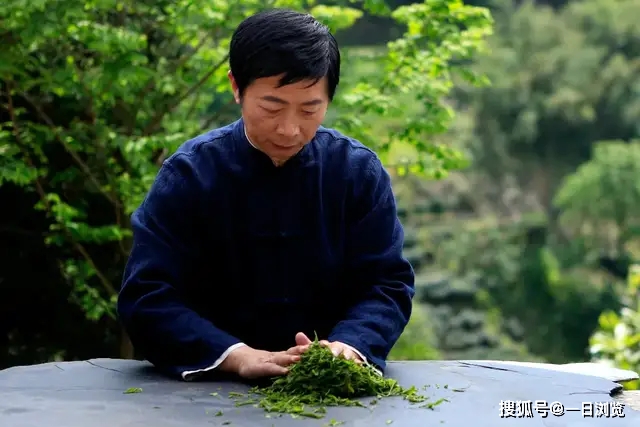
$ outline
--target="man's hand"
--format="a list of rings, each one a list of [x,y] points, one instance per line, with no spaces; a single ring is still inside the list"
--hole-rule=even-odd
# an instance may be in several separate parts
[[[335,356],[344,358],[348,360],[352,360],[357,363],[360,364],[364,362],[359,355],[348,346],[343,343],[338,341],[330,342],[326,340],[321,340],[318,344],[329,348]],[[309,348],[309,346],[312,342],[303,332],[297,333],[295,338],[296,346],[289,350],[295,349],[300,355]]]
[[[255,349],[245,346],[235,350],[224,360],[220,366],[222,371],[235,373],[243,378],[252,379],[284,375],[288,373],[288,367],[292,364],[300,360],[301,351],[299,346],[293,347],[286,351],[280,352],[271,352]]]

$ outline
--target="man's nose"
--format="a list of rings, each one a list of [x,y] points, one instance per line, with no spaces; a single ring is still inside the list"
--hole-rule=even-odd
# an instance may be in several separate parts
[[[286,120],[279,123],[276,130],[278,134],[283,137],[290,138],[296,137],[300,132],[300,127],[295,121],[291,120]]]

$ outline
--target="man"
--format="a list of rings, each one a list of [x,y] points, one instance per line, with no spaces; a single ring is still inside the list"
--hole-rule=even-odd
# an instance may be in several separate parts
[[[188,380],[204,372],[218,371],[250,378],[284,375],[306,350],[315,334],[338,356],[369,364],[381,372],[387,356],[408,322],[414,290],[414,272],[402,254],[403,230],[398,220],[390,179],[376,155],[365,146],[333,130],[320,127],[339,80],[340,58],[337,43],[327,28],[308,15],[286,10],[272,10],[247,18],[235,31],[230,46],[230,82],[237,103],[241,105],[242,119],[186,142],[164,163],[144,202],[132,216],[133,244],[118,301],[118,313],[135,347],[152,363],[165,372]]]

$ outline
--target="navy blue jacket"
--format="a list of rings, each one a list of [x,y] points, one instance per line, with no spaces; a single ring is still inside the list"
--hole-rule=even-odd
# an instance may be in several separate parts
[[[343,342],[359,350],[374,365],[384,371],[386,357],[409,320],[414,289],[414,271],[402,254],[403,230],[398,218],[389,176],[375,153],[360,143],[333,130],[321,127],[312,141],[281,167],[275,167],[267,156],[250,145],[244,133],[242,119],[230,124],[187,141],[163,164],[145,200],[132,216],[133,242],[117,304],[119,316],[135,347],[151,362],[171,375],[201,369],[213,364],[229,346],[242,342],[257,349],[280,352],[294,345],[295,334],[300,331],[311,337]]]

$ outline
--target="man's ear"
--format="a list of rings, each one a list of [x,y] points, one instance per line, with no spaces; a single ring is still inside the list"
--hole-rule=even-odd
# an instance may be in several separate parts
[[[240,99],[239,90],[234,77],[230,69],[228,72],[228,76],[236,103],[240,105]]]

